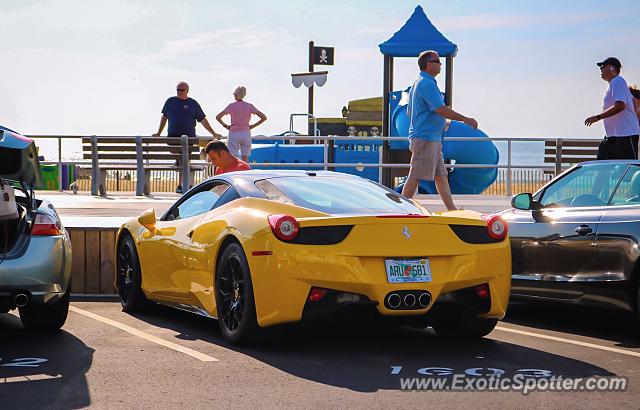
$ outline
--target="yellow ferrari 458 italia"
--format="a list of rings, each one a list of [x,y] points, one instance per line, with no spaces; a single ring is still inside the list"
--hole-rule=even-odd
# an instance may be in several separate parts
[[[369,309],[377,316],[396,320],[411,319],[421,326],[433,326],[437,333],[448,336],[481,337],[491,332],[506,310],[510,291],[511,259],[506,223],[496,216],[487,218],[475,212],[461,211],[432,214],[417,203],[379,184],[356,176],[326,171],[276,171],[254,170],[223,174],[207,180],[190,190],[158,219],[152,209],[122,225],[117,235],[117,267],[116,284],[124,311],[131,312],[142,309],[150,301],[217,318],[222,335],[230,342],[237,344],[254,339],[267,327],[326,316],[355,307]]]

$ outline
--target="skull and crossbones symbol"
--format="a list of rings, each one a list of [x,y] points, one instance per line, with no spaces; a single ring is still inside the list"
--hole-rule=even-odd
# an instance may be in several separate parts
[[[327,53],[325,49],[322,49],[320,55],[320,60],[319,58],[320,63],[328,63],[328,58]]]

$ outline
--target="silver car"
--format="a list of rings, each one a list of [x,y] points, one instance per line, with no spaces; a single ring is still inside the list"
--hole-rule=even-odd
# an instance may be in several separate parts
[[[59,329],[65,323],[69,306],[71,267],[71,244],[69,236],[52,204],[45,200],[36,199],[33,188],[42,180],[36,147],[32,140],[0,127],[0,177],[5,185],[12,185],[15,190],[15,201],[18,211],[17,216],[0,220],[0,314],[18,308],[23,325],[28,328],[52,330]]]
[[[558,176],[534,194],[524,193],[516,195],[512,201],[513,209],[503,212],[502,217],[508,221],[512,252],[512,297],[543,301],[553,301],[602,307],[631,312],[640,313],[640,160],[606,160],[580,163]]]

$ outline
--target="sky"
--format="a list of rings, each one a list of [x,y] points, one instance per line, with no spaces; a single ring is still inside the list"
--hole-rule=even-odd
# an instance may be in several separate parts
[[[601,122],[587,129],[583,119],[600,111],[606,86],[595,63],[613,55],[622,60],[624,79],[640,86],[640,1],[542,0],[445,1],[365,0],[284,1],[76,0],[0,0],[0,123],[25,134],[88,135],[149,135],[157,130],[162,104],[174,94],[177,81],[190,83],[190,96],[198,100],[217,132],[224,131],[214,118],[231,100],[236,85],[247,86],[247,99],[269,117],[253,134],[277,134],[289,129],[289,114],[307,112],[307,91],[292,87],[290,74],[308,70],[307,43],[335,47],[335,65],[330,67],[326,86],[316,89],[315,114],[321,117],[340,117],[340,110],[350,100],[381,96],[383,58],[377,46],[392,36],[420,4],[434,25],[460,49],[454,63],[453,109],[478,120],[480,128],[490,136],[595,137],[605,134]],[[413,83],[418,71],[415,58],[396,59],[394,83],[399,90]],[[199,136],[208,133],[198,125]]]

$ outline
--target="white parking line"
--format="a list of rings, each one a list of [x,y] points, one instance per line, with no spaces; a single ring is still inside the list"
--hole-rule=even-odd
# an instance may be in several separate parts
[[[34,375],[22,376],[0,378],[0,384],[4,384],[20,382],[40,381],[43,380],[57,379],[62,378],[62,375],[55,375],[39,374]]]
[[[584,342],[553,336],[530,332],[498,326],[494,328],[496,330],[518,334],[533,337],[565,343],[570,344],[606,351],[622,354],[635,357],[640,357],[640,352],[635,352],[627,350]]]
[[[144,339],[163,346],[185,354],[204,362],[215,362],[219,361],[218,359],[183,346],[170,342],[158,337],[139,330],[132,327],[87,311],[70,305],[69,310],[74,312],[91,318],[115,327],[134,335]]]

